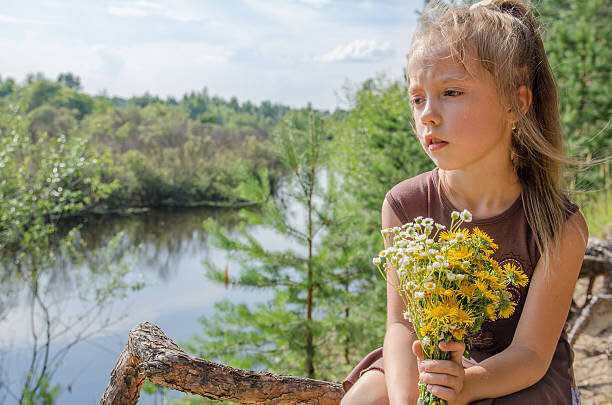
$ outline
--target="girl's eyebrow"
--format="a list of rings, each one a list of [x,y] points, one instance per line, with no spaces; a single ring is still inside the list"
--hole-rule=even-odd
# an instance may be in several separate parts
[[[464,82],[469,80],[470,77],[467,75],[460,76],[456,76],[452,75],[454,76],[446,76],[439,80],[440,82],[445,83],[455,81],[460,81]]]
[[[445,84],[451,82],[467,82],[472,78],[468,74],[462,75],[455,75],[451,74],[440,78],[434,78],[434,80],[440,83]],[[416,88],[421,88],[420,84],[410,80],[409,81],[408,91],[413,90]]]
[[[451,82],[468,82],[471,78],[470,76],[466,74],[467,75],[452,75],[444,76],[440,78],[434,78],[434,81],[444,84]],[[420,87],[419,85],[411,82],[408,88],[411,89],[415,87]]]

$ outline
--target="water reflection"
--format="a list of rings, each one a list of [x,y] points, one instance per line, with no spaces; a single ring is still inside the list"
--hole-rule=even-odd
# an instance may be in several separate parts
[[[93,251],[108,242],[108,238],[119,231],[123,231],[126,237],[125,248],[130,249],[140,246],[142,250],[139,256],[140,268],[149,275],[154,275],[161,280],[168,280],[176,274],[177,269],[174,265],[179,258],[185,254],[208,253],[209,249],[206,243],[207,237],[202,228],[202,221],[213,216],[221,225],[230,230],[239,222],[236,210],[200,208],[187,210],[178,211],[152,210],[141,214],[122,217],[111,217],[101,216],[86,218],[82,232],[82,236],[89,252]],[[96,255],[90,255],[88,268],[96,268]]]
[[[198,317],[212,313],[214,303],[226,297],[237,302],[264,300],[263,294],[229,290],[205,280],[202,260],[207,259],[223,268],[228,262],[226,254],[207,245],[207,237],[200,223],[211,215],[228,230],[238,223],[236,211],[226,210],[194,209],[174,212],[152,210],[143,214],[121,217],[98,216],[84,219],[75,238],[74,248],[81,254],[79,260],[69,260],[67,256],[59,254],[55,266],[36,278],[37,291],[33,291],[26,278],[5,280],[1,285],[3,297],[13,297],[7,305],[6,317],[0,321],[0,349],[3,353],[0,381],[0,402],[17,403],[34,351],[39,361],[47,344],[49,359],[55,363],[49,369],[53,382],[63,386],[58,402],[64,404],[96,403],[108,382],[108,374],[126,342],[129,328],[144,320],[156,323],[175,341],[185,340],[199,331]],[[96,307],[96,294],[104,293],[109,285],[114,288],[126,288],[124,299],[113,298]],[[267,231],[255,229],[256,238],[277,246],[283,244]],[[109,268],[120,266],[125,270],[118,280],[108,280],[116,273],[109,272]],[[141,281],[145,283],[145,288],[132,290],[129,286],[138,286]],[[44,305],[32,305],[38,298]],[[63,224],[67,230],[74,224]]]

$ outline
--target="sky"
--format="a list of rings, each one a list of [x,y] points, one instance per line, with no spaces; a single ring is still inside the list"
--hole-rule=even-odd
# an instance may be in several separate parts
[[[56,79],[59,73],[71,72],[80,77],[83,89],[87,94],[129,97],[147,92],[164,98],[170,96],[180,98],[185,92],[208,90],[208,94],[258,103],[265,100],[297,107],[305,106],[310,101],[315,108],[332,110],[338,107],[346,107],[346,88],[383,74],[392,79],[401,78],[411,37],[416,25],[416,10],[422,6],[422,0],[132,0],[117,1],[84,0],[5,0],[0,11],[0,77],[11,77],[22,83],[28,73],[42,72],[48,79]]]

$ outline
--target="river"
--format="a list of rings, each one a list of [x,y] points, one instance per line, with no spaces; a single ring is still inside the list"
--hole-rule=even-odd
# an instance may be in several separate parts
[[[93,274],[101,262],[94,256],[78,264],[69,262],[54,274],[43,277],[44,299],[51,313],[52,325],[51,356],[60,355],[55,360],[56,369],[51,379],[52,385],[59,384],[61,388],[57,404],[97,404],[109,380],[109,374],[126,342],[130,328],[145,320],[156,324],[172,339],[179,344],[202,332],[198,318],[213,314],[215,303],[223,299],[253,303],[265,301],[272,293],[264,291],[247,291],[213,283],[206,278],[203,262],[206,258],[221,270],[228,266],[230,278],[239,271],[239,266],[223,251],[211,246],[201,224],[204,219],[212,216],[229,231],[236,222],[237,211],[225,210],[191,209],[178,212],[152,210],[141,214],[126,216],[86,218],[80,231],[85,247],[93,252],[123,230],[117,254],[110,259],[123,263],[127,269],[126,280],[133,285],[142,286],[133,290],[128,288],[124,297],[116,297],[102,308],[90,308],[83,296],[89,296],[90,291],[80,291],[73,280]],[[0,322],[0,403],[13,404],[17,402],[33,354],[32,299],[26,286],[10,286],[13,291],[9,309]],[[267,248],[278,250],[297,247],[289,245],[286,239],[265,228],[251,226],[248,231]],[[41,315],[34,313],[34,325],[39,343],[44,341]],[[140,403],[154,403],[151,396],[143,395]],[[99,330],[99,325],[107,321],[108,325]],[[65,349],[77,339],[77,344]]]

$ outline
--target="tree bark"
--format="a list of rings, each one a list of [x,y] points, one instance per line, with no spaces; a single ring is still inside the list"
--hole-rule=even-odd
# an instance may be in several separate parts
[[[111,380],[100,402],[101,405],[128,405],[137,404],[141,388],[146,376],[152,382],[168,388],[191,393],[215,400],[231,401],[246,404],[310,404],[327,405],[338,404],[344,393],[341,384],[310,379],[237,369],[186,354],[155,325],[147,322],[138,325],[130,331],[128,342],[111,373]]]

